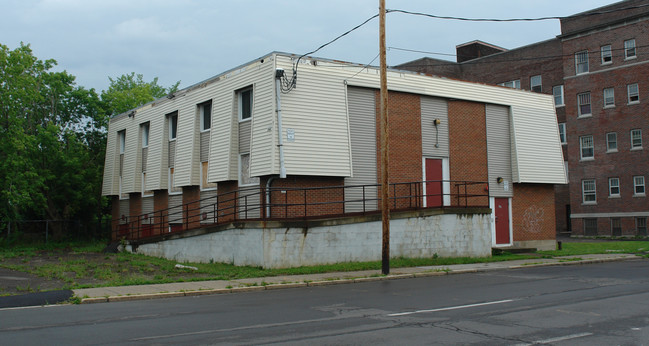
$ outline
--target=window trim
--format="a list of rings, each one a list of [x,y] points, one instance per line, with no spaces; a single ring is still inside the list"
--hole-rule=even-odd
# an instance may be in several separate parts
[[[608,179],[609,183],[609,198],[618,198],[621,196],[620,189],[620,182],[619,177],[612,177]],[[617,188],[617,193],[613,193],[613,188]],[[613,181],[616,181],[616,185],[612,184]]]
[[[611,45],[609,44],[610,45],[605,45],[600,47],[601,63],[603,65],[604,65],[612,64],[612,58],[613,58]],[[609,60],[605,62],[605,58],[609,58]],[[605,48],[609,48],[606,51]]]
[[[583,161],[587,161],[594,160],[594,139],[592,135],[587,135],[583,136],[579,136],[580,151],[580,160]],[[584,140],[589,137],[590,137],[591,146],[586,147],[585,145],[584,147]],[[589,156],[584,156],[584,150],[586,149],[590,149],[593,155]]]
[[[607,153],[616,152],[618,151],[618,147],[617,134],[616,132],[609,132],[607,133],[606,134],[606,143]],[[609,141],[609,135],[614,135],[615,139],[614,144],[615,142],[615,148],[611,148],[609,144],[612,141]]]
[[[588,117],[592,116],[592,100],[591,93],[589,92],[585,92],[577,94],[578,108],[578,117]],[[582,100],[582,95],[583,95],[585,99],[586,94],[588,97],[588,103],[581,104]],[[582,106],[585,106],[588,105],[588,112],[586,113],[582,113]]]
[[[559,135],[560,142],[562,145],[566,145],[567,143],[566,127],[566,123],[564,122],[562,123],[558,123]]]
[[[253,117],[254,98],[254,94],[253,87],[249,85],[249,87],[244,88],[237,91],[238,107],[238,118],[239,122],[251,121]],[[243,93],[250,92],[250,114],[245,118],[243,118]]]
[[[614,108],[615,106],[615,99],[614,88],[612,87],[607,88],[603,89],[603,108]],[[611,93],[612,103],[608,104],[607,101],[607,94],[606,96],[607,91],[610,91]]]
[[[640,102],[639,97],[639,88],[638,83],[627,84],[627,101],[629,105],[634,104],[636,104]],[[635,87],[635,90],[632,95],[631,87]],[[630,99],[633,97],[638,98],[635,100]]]
[[[212,100],[208,100],[197,105],[200,125],[200,132],[208,132],[211,130],[212,116]],[[209,127],[205,128],[205,109],[209,109]]]
[[[645,179],[643,175],[639,175],[641,176],[633,176],[634,193],[633,196],[636,197],[642,197],[646,196],[646,186]],[[638,178],[642,178],[642,184],[638,184],[637,180],[636,179]],[[638,191],[639,186],[640,187],[642,188],[642,192],[638,192]]]
[[[582,204],[589,204],[587,205],[597,204],[596,185],[596,180],[594,179],[585,179],[583,180],[582,181]],[[592,191],[590,190],[586,191],[585,186],[586,188],[586,183],[591,183],[592,181],[592,187],[593,187]],[[591,196],[595,199],[591,201],[586,201],[586,196]]]
[[[583,50],[575,53],[575,71],[576,75],[579,75],[589,73],[589,61],[588,50]],[[580,71],[580,66],[585,67],[584,71]],[[580,62],[580,57],[585,57],[585,59],[584,60]]]
[[[638,58],[637,57],[637,47],[635,43],[635,39],[624,40],[624,50],[625,60],[634,59]],[[633,50],[633,55],[629,55],[629,50]],[[632,42],[633,44],[631,48],[629,44],[628,46],[627,43],[631,43]]]
[[[564,85],[556,85],[558,86],[553,86],[553,96],[555,104],[555,107],[561,107],[565,106],[564,93]],[[559,104],[556,103],[557,97],[559,96],[561,100],[561,103]],[[560,95],[557,95],[555,91],[558,88],[560,91]]]

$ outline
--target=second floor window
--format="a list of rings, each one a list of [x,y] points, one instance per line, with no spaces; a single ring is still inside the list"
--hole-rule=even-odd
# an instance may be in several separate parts
[[[613,133],[608,133],[606,134],[607,146],[607,152],[613,152],[617,151],[617,136],[615,132],[611,132]]]
[[[535,92],[542,92],[542,79],[541,75],[535,75],[537,76],[533,76],[530,78],[530,82],[531,90]]]
[[[594,146],[593,139],[592,135],[589,135],[585,136],[581,136],[580,139],[580,143],[581,159],[593,159],[594,157]]]
[[[632,130],[631,131],[631,149],[641,149],[642,147],[642,133],[641,129],[634,129]]]
[[[584,204],[592,204],[596,203],[596,187],[595,180],[583,180],[582,183],[582,200]]]
[[[585,92],[587,93],[582,93],[577,95],[578,97],[578,108],[579,116],[591,115],[591,97],[590,92]]]
[[[619,197],[620,195],[619,178],[615,177],[617,178],[609,178],[609,196],[614,197]]]
[[[168,114],[169,134],[169,140],[175,140],[177,136],[178,120],[178,113],[176,112],[169,115]]]
[[[639,93],[638,84],[637,83],[633,84],[627,85],[628,97],[628,104],[640,102],[639,101]]]
[[[626,59],[635,58],[636,56],[636,50],[635,39],[629,39],[631,40],[624,41],[625,57]]]
[[[612,52],[611,47],[610,45],[606,45],[601,47],[601,63],[604,64],[608,64],[612,62]]]
[[[586,73],[589,72],[588,55],[588,51],[582,51],[575,53],[575,58],[576,74]]]
[[[141,127],[142,143],[142,148],[147,148],[149,144],[149,132],[150,124],[151,123],[147,122],[140,125]]]
[[[645,185],[644,176],[635,176],[633,177],[634,185],[634,195],[641,195],[641,196],[645,195]]]
[[[553,86],[553,95],[554,99],[555,107],[564,106],[564,96],[563,85]]]
[[[119,150],[119,154],[121,155],[125,153],[125,130],[120,130],[122,131],[118,131]]]
[[[211,117],[212,103],[213,102],[209,101],[198,105],[199,111],[200,121],[200,125],[201,131],[206,131],[210,130],[211,126]]]
[[[614,94],[614,88],[607,88],[603,90],[604,106],[605,108],[612,107],[615,105]]]
[[[248,88],[240,91],[239,94],[239,120],[242,121],[248,120],[252,118],[253,102],[253,92],[252,88]]]

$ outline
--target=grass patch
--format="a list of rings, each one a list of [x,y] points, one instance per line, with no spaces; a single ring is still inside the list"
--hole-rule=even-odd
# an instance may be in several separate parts
[[[614,252],[617,253],[644,254],[649,248],[649,241],[607,241],[605,242],[588,242],[580,243],[564,242],[562,245],[562,250],[546,251],[540,251],[538,252],[545,255],[554,256],[583,255],[588,254],[605,254]]]

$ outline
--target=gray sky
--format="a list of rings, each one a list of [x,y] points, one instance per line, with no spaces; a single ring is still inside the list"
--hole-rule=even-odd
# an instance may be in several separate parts
[[[14,49],[22,42],[29,43],[38,59],[56,59],[60,70],[66,70],[77,78],[77,84],[100,91],[108,88],[109,78],[132,72],[143,74],[147,81],[159,76],[159,83],[167,87],[179,80],[183,88],[274,51],[302,54],[311,51],[362,22],[378,12],[378,0],[338,0],[316,1],[292,0],[21,0],[0,0],[0,43]],[[435,19],[396,13],[387,16],[387,46],[431,52],[455,54],[455,45],[478,39],[509,49],[552,38],[561,32],[558,20],[515,23],[481,23]],[[612,0],[499,0],[495,1],[473,0],[454,1],[386,0],[387,8],[459,17],[500,18],[555,16],[567,16],[612,3]],[[378,55],[378,18],[318,52],[313,56],[366,64]],[[420,58],[428,54],[406,52],[390,49],[387,56],[389,66]],[[455,57],[428,55],[453,61]]]

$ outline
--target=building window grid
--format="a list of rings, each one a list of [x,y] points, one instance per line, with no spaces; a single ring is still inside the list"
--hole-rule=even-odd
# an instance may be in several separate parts
[[[631,149],[633,150],[642,149],[642,133],[641,129],[634,129],[630,131],[631,143]]]
[[[590,92],[585,92],[587,93],[582,93],[577,95],[578,101],[578,106],[579,116],[588,116],[592,114],[591,107],[591,96]]]
[[[639,92],[638,83],[633,83],[635,84],[631,84],[627,85],[627,89],[628,101],[629,104],[638,103],[639,101]]]
[[[631,59],[636,57],[636,50],[635,39],[625,40],[624,43],[625,59]]]
[[[617,152],[617,135],[615,132],[611,132],[606,134],[607,152]]]
[[[604,64],[608,64],[612,63],[612,52],[611,45],[606,45],[601,47],[601,63]]]
[[[614,107],[615,106],[614,89],[615,88],[607,88],[603,90],[604,108]]]
[[[593,159],[594,157],[594,144],[593,137],[592,135],[589,135],[585,136],[581,136],[580,139],[580,144],[581,158],[582,160],[586,160]]]
[[[645,183],[644,176],[635,176],[633,177],[634,187],[634,196],[645,196]]]
[[[553,86],[553,94],[555,106],[556,107],[564,106],[564,94],[563,85]]]
[[[582,183],[582,200],[584,204],[595,204],[596,202],[596,185],[595,180],[583,180]]]
[[[620,193],[619,178],[615,177],[616,178],[609,178],[609,197],[620,197]]]
[[[588,57],[588,51],[582,51],[575,53],[575,58],[576,74],[581,74],[589,72]]]

